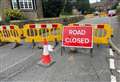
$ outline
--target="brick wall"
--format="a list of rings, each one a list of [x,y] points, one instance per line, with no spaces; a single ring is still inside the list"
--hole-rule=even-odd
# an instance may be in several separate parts
[[[42,1],[40,0],[36,0],[35,6],[34,10],[28,11],[22,11],[25,15],[27,17],[32,19],[35,18],[42,18],[43,16],[42,3]],[[6,8],[12,8],[11,5],[11,0],[0,0],[0,17],[1,15],[4,19],[5,18],[4,11]]]
[[[4,10],[7,8],[11,8],[11,5],[10,0],[0,0],[0,12],[1,10],[0,14],[3,19],[5,18]]]

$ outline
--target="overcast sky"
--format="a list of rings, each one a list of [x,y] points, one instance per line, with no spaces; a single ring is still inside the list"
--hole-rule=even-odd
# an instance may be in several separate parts
[[[97,2],[101,0],[91,0],[90,1],[90,3],[95,3],[97,1]]]

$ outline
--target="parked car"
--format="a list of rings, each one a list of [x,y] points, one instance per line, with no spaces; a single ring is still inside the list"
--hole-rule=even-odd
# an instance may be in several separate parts
[[[108,12],[108,16],[115,16],[116,14],[116,10],[109,10]]]

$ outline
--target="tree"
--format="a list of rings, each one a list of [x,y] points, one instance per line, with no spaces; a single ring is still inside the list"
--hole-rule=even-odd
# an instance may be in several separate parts
[[[65,5],[64,12],[64,13],[68,14],[72,13],[73,4],[68,0],[67,0]]]
[[[60,14],[64,6],[65,0],[43,0],[43,11],[44,17],[58,17]]]
[[[85,13],[86,10],[87,12],[90,8],[89,0],[67,0],[67,4],[65,6],[65,12],[70,13],[71,13],[73,8],[75,7],[76,8],[80,11],[82,11],[82,13]]]
[[[83,11],[82,12],[84,15],[85,11],[87,11],[90,9],[90,5],[89,0],[77,0],[77,5],[76,6],[79,11]]]
[[[118,3],[115,3],[112,7],[111,9],[116,9],[118,5]]]

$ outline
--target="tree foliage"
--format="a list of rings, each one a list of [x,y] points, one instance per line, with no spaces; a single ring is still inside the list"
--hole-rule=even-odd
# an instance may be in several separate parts
[[[118,3],[117,3],[113,5],[111,9],[116,9],[118,5]]]
[[[74,1],[68,0],[67,0],[67,4],[65,6],[65,12],[69,12],[69,14],[72,10],[74,6],[76,8],[80,11],[82,11],[82,13],[85,13],[86,10],[87,12],[90,8],[89,0],[74,0],[76,1],[72,0]]]
[[[64,6],[64,4],[65,0],[44,0],[42,1],[43,3],[43,9],[44,17],[58,17],[60,14]]]
[[[75,7],[76,8],[80,11],[82,11],[82,13],[86,13],[84,12],[87,11],[90,9],[89,0],[42,0],[43,4],[43,9],[44,17],[58,17],[62,11],[63,14],[63,12],[66,13],[72,13],[72,9]]]

